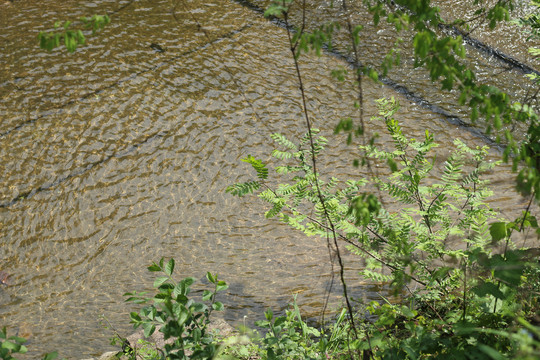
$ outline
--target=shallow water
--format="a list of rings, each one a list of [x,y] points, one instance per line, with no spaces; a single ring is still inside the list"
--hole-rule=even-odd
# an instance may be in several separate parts
[[[223,192],[227,185],[250,178],[249,166],[239,160],[249,154],[268,160],[273,147],[269,134],[278,131],[292,137],[304,134],[297,84],[284,30],[237,2],[218,0],[204,2],[189,1],[173,10],[169,1],[135,1],[112,16],[112,22],[72,55],[59,50],[48,53],[37,48],[36,32],[49,28],[55,19],[69,19],[95,13],[113,12],[128,2],[100,1],[84,4],[73,0],[39,3],[24,0],[0,3],[0,109],[0,234],[2,241],[1,269],[12,273],[10,287],[0,289],[0,321],[30,339],[30,357],[59,348],[61,357],[82,358],[108,350],[107,339],[114,334],[100,325],[99,316],[104,315],[121,334],[129,334],[128,313],[135,308],[122,303],[123,292],[150,290],[153,279],[145,267],[163,256],[176,258],[178,276],[204,277],[205,271],[218,272],[231,286],[221,300],[226,304],[225,318],[236,323],[246,315],[251,323],[262,316],[265,307],[283,308],[295,293],[306,316],[318,316],[332,275],[325,240],[305,237],[272,220],[264,219],[265,204],[252,197],[237,199]],[[353,87],[336,83],[329,75],[330,69],[348,64],[327,53],[320,58],[307,55],[301,67],[309,97],[308,105],[316,126],[329,136],[338,118],[356,115],[351,106],[357,97]],[[399,115],[408,131],[419,135],[428,128],[441,144],[437,156],[448,154],[456,136],[471,144],[483,145],[486,140],[466,130],[449,124],[443,117],[406,99],[391,87],[364,81],[364,114],[375,114],[374,99],[395,95],[403,105]],[[453,95],[441,94],[420,71],[405,65],[392,71],[388,76],[431,102],[459,115],[467,113],[454,105]],[[525,201],[515,195],[508,166],[490,175],[496,191],[492,204],[511,217],[523,209]],[[347,155],[352,150],[339,140],[329,146],[328,154],[321,162],[330,174],[358,176]],[[347,270],[354,296],[373,300],[381,289],[374,284],[365,284],[354,275],[363,265],[350,255]],[[365,62],[376,64],[382,50],[377,46],[393,37],[387,29],[366,33]],[[497,71],[499,64],[470,49],[471,57],[487,75]],[[518,75],[509,72],[493,79],[519,93]],[[331,306],[338,306],[341,292],[336,285],[330,297]],[[167,51],[158,54],[149,46],[156,42]],[[188,13],[193,13],[206,31],[201,30]],[[383,132],[381,126],[373,123],[371,131]],[[313,15],[323,19],[326,14],[317,14],[314,4]],[[485,38],[497,45],[500,39]]]

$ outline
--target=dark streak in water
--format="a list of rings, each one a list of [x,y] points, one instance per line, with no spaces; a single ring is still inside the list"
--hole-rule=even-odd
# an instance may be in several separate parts
[[[29,198],[40,192],[53,188],[67,180],[85,173],[98,165],[105,163],[113,158],[120,158],[131,153],[143,145],[151,142],[159,138],[163,138],[174,129],[169,129],[169,130],[162,132],[161,131],[145,137],[141,141],[130,144],[125,150],[105,157],[97,161],[90,163],[79,169],[65,176],[60,178],[53,182],[25,192],[14,198],[10,201],[0,204],[0,208],[6,208],[11,206],[22,200]]]
[[[36,188],[26,191],[9,201],[0,204],[0,208],[7,208],[23,200],[31,197],[40,192],[53,188],[67,180],[85,173],[98,165],[105,163],[113,158],[119,158],[133,152],[141,146],[168,135],[175,128],[164,131],[160,131],[145,137],[140,141],[131,143],[125,150],[105,157],[97,161],[90,163],[79,169],[51,183],[42,185]],[[159,67],[167,63],[189,54],[206,48],[214,43],[230,37],[252,26],[252,24],[248,24],[237,30],[233,31],[214,41],[181,54],[155,66],[149,70],[145,70],[120,82],[124,82],[137,76],[144,72],[157,69]],[[98,90],[99,92],[119,84],[119,82]],[[71,101],[64,106],[68,105],[75,101]],[[88,94],[84,96],[87,97],[92,94]],[[23,125],[18,126],[22,127]]]
[[[442,116],[446,122],[459,127],[467,131],[477,137],[481,139],[491,147],[501,151],[505,148],[497,143],[478,128],[463,120],[458,116],[452,114],[446,110],[439,106],[431,103],[427,100],[411,91],[405,86],[387,77],[380,77],[379,81],[406,97],[407,99],[425,109]],[[352,67],[356,69],[357,67],[353,58],[333,49],[330,50],[325,46],[325,52],[348,63]],[[264,9],[252,3],[248,0],[231,0],[255,12],[264,15]],[[284,21],[274,17],[269,17],[271,22],[283,28],[287,27]],[[490,55],[497,54],[496,50],[491,49]],[[471,44],[473,40],[481,44],[478,40],[473,39],[469,37]],[[293,27],[289,25],[289,30],[294,31]],[[489,48],[486,44],[484,48]],[[362,67],[362,64],[357,65]]]
[[[526,74],[535,74],[540,76],[540,71],[534,69],[511,56],[506,54],[501,51],[494,48],[472,37],[468,34],[457,28],[458,27],[443,24],[439,24],[439,28],[445,31],[452,33],[456,36],[461,36],[465,42],[479,51],[485,53],[486,55],[494,57],[498,60],[512,67],[521,71]]]
[[[123,79],[117,81],[112,84],[105,86],[83,95],[77,99],[71,100],[59,106],[52,110],[49,110],[40,115],[35,118],[27,120],[4,132],[0,133],[0,139],[15,131],[19,130],[25,126],[32,124],[41,119],[54,114],[61,114],[65,107],[99,94],[107,90],[115,87],[123,83],[134,79],[141,75],[155,70],[167,64],[198,51],[204,50],[210,46],[226,39],[230,38],[238,33],[250,28],[254,24],[247,24],[239,29],[231,31],[216,39],[177,55],[155,65],[147,69],[138,72]]]

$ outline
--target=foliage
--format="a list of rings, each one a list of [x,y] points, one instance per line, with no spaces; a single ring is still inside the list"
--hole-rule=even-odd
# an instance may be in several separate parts
[[[520,170],[516,179],[517,190],[526,196],[532,195],[540,202],[540,147],[540,122],[530,103],[531,99],[520,101],[512,100],[510,95],[493,86],[479,83],[476,78],[473,69],[469,69],[463,61],[466,56],[466,50],[462,36],[445,35],[437,30],[441,27],[446,28],[459,26],[465,28],[465,33],[471,31],[470,22],[487,23],[490,29],[495,28],[500,21],[509,21],[511,12],[515,6],[512,0],[499,0],[488,6],[485,1],[475,0],[472,5],[475,9],[472,19],[458,19],[451,23],[446,22],[441,15],[439,9],[429,1],[417,0],[363,0],[373,17],[375,27],[384,19],[388,23],[393,25],[398,36],[404,30],[413,30],[413,36],[407,35],[407,39],[398,37],[396,44],[385,57],[378,69],[360,65],[357,47],[362,41],[362,25],[354,25],[348,15],[347,0],[340,2],[344,13],[350,38],[350,47],[355,57],[357,80],[361,100],[361,75],[366,75],[376,81],[381,73],[385,75],[389,69],[400,63],[400,51],[397,45],[410,40],[415,55],[414,66],[425,68],[433,82],[440,82],[442,90],[455,91],[459,96],[459,104],[468,106],[471,112],[471,119],[473,123],[481,120],[486,127],[486,133],[494,132],[497,140],[505,143],[506,147],[504,155],[505,161],[512,160],[516,172],[519,164],[526,164]],[[320,56],[323,46],[331,50],[334,32],[342,27],[343,20],[337,18],[310,30],[298,25],[291,40],[291,47],[294,51],[297,60],[303,52],[313,51]],[[275,0],[268,8],[266,15],[287,19],[295,1],[283,1]],[[360,125],[353,125],[353,119],[343,119],[335,130],[346,130],[350,132],[348,143],[351,142],[353,131],[356,135],[363,136],[364,130],[362,115],[360,115]],[[518,141],[510,130],[511,125],[516,122],[521,122],[528,126],[526,139]],[[530,27],[533,34],[538,32],[537,14],[532,14],[521,22]],[[340,81],[344,81],[344,69],[333,69],[331,74]],[[362,114],[361,101],[356,104]],[[534,80],[535,73],[526,75]],[[535,54],[539,51],[532,47],[531,52]],[[307,22],[303,17],[302,24]],[[533,4],[540,4],[537,0]]]
[[[26,339],[21,337],[15,336],[10,336],[8,337],[6,328],[4,327],[0,332],[0,359],[5,360],[17,360],[13,355],[20,354],[25,354],[28,350],[24,344],[26,343]],[[42,359],[45,360],[53,360],[57,358],[57,352],[50,352],[52,353],[45,354]]]
[[[266,320],[256,322],[256,325],[269,330],[262,342],[265,358],[270,359],[278,358],[283,359],[306,359],[315,358],[317,354],[315,352],[316,348],[313,344],[313,337],[320,337],[320,332],[316,329],[308,326],[302,320],[296,301],[292,310],[287,310],[284,316],[274,317],[273,313],[269,308],[265,313]]]
[[[295,297],[289,308],[285,310],[285,314],[276,317],[269,308],[265,313],[265,320],[256,321],[256,325],[262,328],[266,333],[262,338],[257,331],[250,334],[249,340],[244,342],[234,341],[224,347],[221,357],[239,359],[260,359],[264,360],[279,359],[322,359],[339,358],[347,354],[348,326],[345,320],[346,310],[342,310],[330,327],[313,327],[306,323],[302,317]]]
[[[172,278],[174,267],[174,259],[169,260],[165,265],[163,258],[159,263],[149,267],[150,271],[163,272],[167,276],[160,276],[153,282],[159,292],[152,298],[145,297],[144,294],[128,293],[127,301],[143,304],[153,300],[153,304],[145,307],[138,313],[133,312],[129,315],[135,327],[143,326],[145,336],[149,336],[157,329],[164,334],[164,339],[173,338],[174,344],[165,345],[165,349],[157,349],[150,343],[141,340],[135,350],[120,337],[116,339],[123,346],[123,353],[133,359],[155,360],[160,359],[293,359],[326,359],[340,356],[347,352],[348,326],[345,320],[346,311],[343,309],[329,328],[318,328],[308,325],[303,319],[295,299],[283,316],[275,316],[269,308],[265,313],[265,319],[255,323],[267,333],[261,338],[257,331],[251,332],[249,337],[235,335],[227,339],[212,336],[207,328],[212,310],[221,310],[224,305],[214,300],[217,292],[227,289],[226,283],[218,280],[217,276],[207,273],[207,279],[215,286],[213,291],[204,290],[203,299],[211,302],[210,307],[188,299],[189,287],[193,282],[193,278],[187,278],[177,283]],[[244,325],[243,332],[250,331]]]
[[[3,360],[7,360],[16,359],[12,355],[17,353],[22,354],[26,353],[27,349],[25,345],[26,339],[20,337],[12,336],[8,337],[6,328],[4,327],[0,333],[0,355]]]
[[[517,180],[519,188],[526,194],[535,194],[537,200],[540,200],[540,122],[537,117],[534,122],[532,120],[528,130],[528,141],[522,145],[518,159],[523,161],[526,165],[519,173]],[[540,1],[536,0],[532,0],[530,4],[536,7],[534,11],[525,17],[519,19],[518,23],[527,28],[530,33],[528,40],[532,39],[537,40],[540,38]],[[530,98],[523,104],[517,104],[520,110],[527,113],[533,113],[533,108],[532,103],[534,100],[538,104],[537,94],[539,90],[535,90],[535,95]],[[536,73],[530,73],[525,76],[538,88],[540,85],[540,76]],[[536,58],[540,55],[540,48],[536,47],[530,47],[528,52]]]
[[[64,22],[60,21],[55,22],[54,27],[54,31],[48,32],[40,32],[38,38],[41,48],[50,51],[59,46],[63,42],[69,52],[75,52],[78,46],[85,44],[86,40],[83,30],[92,30],[92,36],[97,31],[104,28],[110,21],[109,15],[94,15],[91,17],[81,17],[79,22],[73,23],[69,21]],[[72,29],[72,25],[79,25],[79,29]]]
[[[166,264],[162,258],[158,264],[154,263],[148,269],[153,272],[162,272],[166,276],[160,276],[153,282],[158,292],[152,297],[146,297],[144,293],[127,293],[128,298],[126,301],[141,304],[152,303],[142,308],[140,312],[131,312],[130,317],[135,328],[142,326],[146,337],[152,335],[157,329],[164,334],[164,340],[173,339],[172,343],[166,344],[159,359],[209,359],[214,357],[218,351],[218,347],[208,329],[211,314],[214,310],[219,311],[223,309],[223,304],[215,300],[217,292],[225,290],[228,286],[224,281],[218,280],[217,276],[208,272],[206,276],[209,282],[214,285],[213,290],[207,290],[203,292],[202,300],[210,303],[197,302],[189,298],[190,287],[196,280],[189,277],[178,282],[174,281],[172,277],[175,265],[174,259],[170,259]],[[137,354],[132,354],[133,358]]]
[[[532,339],[526,351],[516,340],[523,331],[533,334],[539,330],[529,323],[540,311],[537,290],[532,290],[540,281],[539,265],[527,255],[528,250],[515,248],[511,240],[512,233],[522,231],[527,227],[538,229],[537,220],[527,212],[514,221],[505,221],[488,205],[487,199],[491,194],[482,175],[492,170],[496,164],[486,160],[487,147],[472,149],[459,140],[454,141],[455,149],[443,164],[438,177],[430,150],[437,146],[432,135],[426,132],[423,140],[407,139],[394,116],[399,106],[395,100],[378,100],[379,115],[371,121],[383,121],[392,140],[390,149],[376,143],[359,146],[371,160],[388,163],[388,175],[370,179],[341,181],[332,177],[328,182],[318,180],[324,205],[317,193],[316,179],[310,159],[312,151],[318,157],[327,141],[322,137],[316,137],[313,148],[309,147],[306,135],[297,146],[281,135],[275,134],[271,137],[285,149],[272,152],[278,160],[294,159],[295,163],[276,167],[276,173],[293,175],[290,181],[271,189],[265,182],[266,178],[257,180],[260,188],[266,187],[257,195],[272,206],[265,216],[278,216],[283,222],[307,234],[329,238],[334,230],[342,240],[349,244],[349,249],[367,260],[362,276],[377,282],[387,282],[397,293],[408,292],[408,304],[371,303],[365,309],[378,320],[373,323],[363,322],[363,332],[350,346],[375,358],[409,357],[488,358],[494,354],[516,356],[524,351],[528,357],[538,354],[537,340]],[[376,197],[366,190],[370,183],[384,192],[397,204],[394,211],[386,210]],[[291,319],[282,316],[272,323],[272,314],[267,312],[265,326],[269,326],[271,336],[268,344],[281,341],[281,327],[277,331],[272,327]],[[503,254],[493,253],[491,248],[503,244]],[[457,238],[463,246],[450,246]],[[273,347],[269,354],[285,350]],[[259,169],[263,167],[260,161],[252,161]],[[330,228],[328,218],[335,226]]]
[[[366,259],[365,277],[378,282],[386,282],[398,293],[405,291],[410,294],[410,304],[370,304],[366,310],[377,317],[375,323],[363,323],[362,332],[355,331],[354,320],[349,320],[357,339],[350,346],[362,352],[364,358],[444,357],[451,358],[501,358],[505,356],[538,357],[538,339],[534,338],[538,328],[530,324],[540,311],[537,300],[538,264],[527,255],[528,249],[517,249],[511,242],[512,232],[523,232],[528,226],[539,233],[536,219],[527,210],[515,221],[500,219],[486,201],[490,193],[480,176],[495,165],[486,161],[487,148],[472,149],[459,141],[454,142],[456,149],[446,161],[440,175],[433,176],[434,160],[427,155],[435,145],[432,134],[426,132],[423,142],[407,138],[393,117],[397,107],[392,101],[380,100],[379,120],[383,120],[393,141],[393,149],[383,149],[372,140],[362,142],[363,164],[387,162],[390,173],[387,177],[375,176],[368,181],[375,188],[388,194],[399,209],[391,212],[381,204],[382,199],[365,190],[365,182],[331,180],[324,182],[316,168],[315,140],[305,106],[306,98],[298,63],[301,52],[312,50],[318,55],[323,46],[331,47],[333,29],[340,29],[340,21],[335,20],[317,29],[306,29],[305,7],[301,20],[289,42],[293,53],[303,103],[311,152],[289,146],[272,154],[280,160],[297,159],[297,164],[277,167],[277,173],[295,175],[287,182],[270,189],[262,178],[252,183],[251,189],[266,188],[257,195],[272,205],[266,216],[277,216],[287,224],[310,235],[316,234],[328,239],[338,237],[348,243],[351,250]],[[469,26],[468,21],[457,20],[454,24],[446,24],[436,8],[428,1],[405,0],[389,1],[367,1],[376,26],[382,18],[394,25],[397,33],[405,29],[414,29],[412,44],[415,54],[415,66],[427,68],[432,81],[440,81],[443,90],[458,90],[460,104],[469,106],[473,123],[482,117],[488,132],[495,130],[499,141],[501,132],[506,143],[504,160],[513,159],[514,169],[523,164],[516,179],[517,189],[524,195],[540,200],[540,130],[538,118],[528,99],[522,103],[510,100],[510,96],[494,87],[477,83],[474,73],[461,61],[466,55],[462,37],[440,36],[439,26]],[[367,68],[359,66],[357,46],[360,42],[361,26],[353,26],[345,0],[341,6],[351,39],[351,50],[356,58],[361,127],[354,126],[352,119],[343,119],[335,129],[349,132],[348,144],[353,133],[364,138],[361,75]],[[513,1],[498,1],[489,9],[483,2],[475,1],[480,7],[474,15],[494,28],[499,21],[508,20]],[[266,14],[283,18],[288,29],[293,1],[274,1]],[[526,139],[520,143],[504,127],[515,122],[528,123]],[[454,238],[465,245],[453,249],[447,244]],[[382,62],[383,73],[398,60]],[[332,73],[340,81],[344,80],[343,72],[338,69]],[[496,245],[503,249],[501,254],[491,252]],[[527,18],[534,31],[535,16]],[[534,340],[518,342],[525,334]],[[376,71],[369,76],[376,79]]]

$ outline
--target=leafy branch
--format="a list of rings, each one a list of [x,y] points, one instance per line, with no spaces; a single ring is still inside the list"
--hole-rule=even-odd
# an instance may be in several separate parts
[[[67,50],[71,53],[76,51],[77,47],[86,43],[86,38],[83,32],[85,30],[91,30],[92,35],[103,28],[110,23],[110,19],[108,15],[94,15],[91,17],[82,17],[76,22],[67,21],[65,22],[59,21],[55,22],[53,31],[46,32],[42,31],[39,33],[38,38],[41,48],[50,51],[57,47],[60,47],[62,43],[66,46]]]

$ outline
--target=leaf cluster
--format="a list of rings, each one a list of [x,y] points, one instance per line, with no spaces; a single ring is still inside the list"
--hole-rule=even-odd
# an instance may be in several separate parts
[[[50,51],[60,46],[62,41],[70,53],[75,52],[78,46],[86,44],[86,39],[83,30],[91,30],[93,35],[97,31],[104,28],[111,21],[108,15],[94,15],[91,17],[81,17],[79,22],[73,23],[69,21],[64,22],[60,21],[55,22],[54,27],[54,31],[46,32],[41,31],[38,35],[38,40],[40,44],[40,48]],[[71,25],[79,25],[79,29],[73,29]]]
[[[214,286],[213,290],[204,290],[202,298],[203,302],[198,302],[189,298],[191,287],[196,279],[189,277],[178,282],[174,281],[172,277],[175,265],[174,259],[170,259],[166,264],[162,258],[158,263],[152,264],[148,269],[152,272],[160,272],[165,275],[157,277],[154,283],[157,293],[152,297],[148,297],[144,294],[132,293],[126,293],[126,301],[141,304],[151,303],[137,312],[131,312],[130,317],[135,328],[142,326],[146,338],[157,330],[163,333],[165,340],[172,339],[171,343],[166,344],[159,359],[206,359],[213,358],[218,350],[218,346],[208,328],[212,311],[223,311],[223,304],[215,299],[217,292],[225,290],[229,287],[224,281],[218,280],[218,276],[208,272],[206,278]]]
[[[233,343],[225,348],[222,354],[227,358],[242,359],[260,359],[264,360],[283,359],[332,359],[347,358],[348,337],[350,329],[346,320],[346,310],[344,309],[337,315],[330,327],[315,327],[308,324],[302,317],[295,296],[293,301],[285,311],[284,315],[276,316],[270,308],[264,313],[265,319],[256,322],[256,325],[266,332],[262,338],[257,331],[251,334],[249,342],[243,344]]]
[[[273,150],[273,157],[290,164],[275,167],[277,174],[292,176],[289,181],[260,191],[257,195],[273,207],[265,213],[267,217],[276,216],[292,227],[307,234],[328,238],[335,231],[338,237],[347,243],[350,250],[365,259],[366,267],[361,273],[367,279],[388,284],[398,294],[408,291],[410,304],[371,305],[366,310],[378,319],[374,324],[366,326],[364,338],[355,345],[359,351],[381,350],[381,358],[437,356],[443,358],[465,358],[472,353],[479,358],[489,358],[491,353],[518,354],[522,347],[513,341],[515,332],[524,327],[518,324],[519,315],[527,323],[540,309],[532,288],[538,281],[538,263],[527,260],[527,250],[516,248],[512,242],[512,234],[528,227],[538,232],[538,222],[528,211],[514,221],[503,220],[489,205],[488,198],[492,195],[487,182],[481,176],[493,170],[496,164],[487,160],[488,147],[471,148],[459,140],[454,140],[455,149],[438,169],[431,152],[437,145],[432,134],[426,131],[422,140],[408,139],[395,117],[400,105],[393,99],[382,99],[378,101],[379,114],[371,120],[384,122],[392,141],[381,144],[375,142],[359,147],[370,159],[387,162],[389,174],[368,179],[343,181],[333,178],[328,181],[318,180],[322,198],[318,194],[311,159],[311,148],[305,149],[305,136],[297,146],[283,135],[275,134],[271,137],[282,149]],[[392,211],[383,207],[376,196],[365,190],[369,184],[388,194],[396,204]],[[268,312],[266,322],[260,323],[270,328],[272,342],[280,338],[272,327],[286,321],[286,316],[272,321],[272,314]],[[326,138],[317,137],[313,149],[317,158],[324,149]],[[251,158],[250,162],[255,169],[264,167],[265,180],[268,173],[267,168]],[[501,243],[505,249],[502,255],[491,250]],[[501,333],[490,333],[483,330],[490,329]],[[450,246],[457,242],[465,246]],[[517,330],[508,331],[509,325]]]
[[[28,350],[25,345],[27,341],[25,338],[17,336],[8,336],[6,327],[3,327],[0,331],[0,359],[5,360],[17,360],[13,355],[20,354],[25,354]],[[58,355],[56,351],[43,355],[42,360],[52,360],[56,359]]]

